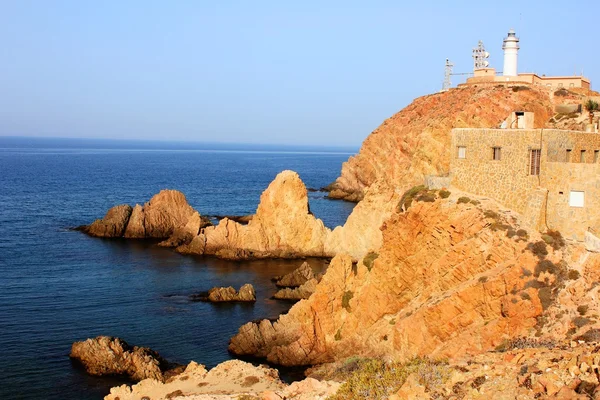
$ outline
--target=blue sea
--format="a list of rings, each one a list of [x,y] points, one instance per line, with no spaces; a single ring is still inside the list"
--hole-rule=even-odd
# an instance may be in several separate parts
[[[330,149],[259,146],[59,139],[0,138],[0,352],[0,397],[10,399],[102,399],[112,386],[124,383],[118,378],[91,378],[69,360],[68,355],[72,342],[100,335],[118,336],[131,344],[150,347],[171,361],[186,363],[193,360],[211,367],[232,357],[227,351],[228,341],[244,323],[261,318],[274,318],[288,310],[291,304],[270,299],[276,290],[270,278],[289,272],[301,264],[301,260],[268,260],[248,262],[221,261],[215,258],[184,256],[144,241],[108,240],[92,238],[70,228],[88,223],[102,216],[112,205],[143,203],[164,188],[181,190],[195,209],[206,215],[246,215],[254,212],[262,192],[281,170],[296,170],[308,187],[319,188],[333,182],[352,151],[347,149]],[[190,302],[187,296],[218,286],[240,286],[246,282],[255,285],[258,301],[254,304],[214,304]],[[354,204],[326,199],[324,192],[310,192],[310,210],[329,227],[343,225]],[[315,268],[326,268],[325,260],[309,260]]]

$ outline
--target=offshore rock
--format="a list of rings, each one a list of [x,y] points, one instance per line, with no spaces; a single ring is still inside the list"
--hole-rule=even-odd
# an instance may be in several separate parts
[[[143,206],[136,204],[133,208],[128,205],[122,205],[111,208],[103,219],[95,221],[87,227],[83,227],[82,230],[92,236],[113,238],[120,237],[140,239],[150,238],[157,239],[170,239],[161,244],[165,246],[177,246],[190,241],[196,236],[201,228],[210,224],[206,218],[200,216],[187,202],[186,198],[181,192],[174,190],[162,190]]]
[[[309,281],[310,279],[314,278],[315,275],[313,271],[308,262],[303,262],[301,266],[295,270],[283,276],[274,278],[276,285],[280,287],[298,287]]]
[[[481,199],[479,204],[458,204],[455,194],[448,199],[429,202],[415,201],[407,212],[395,215],[383,225],[383,246],[355,267],[348,255],[336,255],[312,296],[307,300],[301,300],[275,322],[265,320],[244,325],[230,341],[229,350],[238,355],[254,355],[282,365],[303,365],[323,363],[353,355],[374,356],[383,355],[402,360],[417,356],[450,357],[460,354],[476,354],[493,349],[504,340],[541,331],[540,322],[544,312],[552,309],[551,305],[560,295],[567,272],[564,252],[547,246],[535,232],[520,231],[518,215],[499,208],[494,201]]]
[[[132,207],[126,204],[116,206],[109,209],[104,218],[95,221],[87,227],[83,227],[82,230],[92,236],[110,238],[120,237],[123,235],[132,213]]]
[[[187,245],[181,246],[177,249],[184,253],[208,254],[231,259],[277,257],[323,256],[326,236],[331,231],[324,226],[322,221],[314,217],[309,211],[307,190],[297,173],[290,171],[283,171],[278,175],[261,196],[257,212],[246,226],[225,218],[216,226],[207,227]]]
[[[240,288],[239,292],[232,287],[216,287],[209,290],[207,294],[203,295],[195,295],[191,296],[192,300],[196,301],[196,300],[212,302],[252,302],[256,301],[256,296],[254,288],[251,284],[245,284]]]
[[[294,288],[286,287],[281,289],[274,294],[273,298],[283,300],[296,300],[307,299],[316,291],[316,287],[318,282],[316,278],[312,278],[300,286]]]
[[[426,175],[443,175],[448,173],[450,158],[450,133],[452,128],[473,127],[496,127],[514,110],[534,112],[536,128],[543,128],[553,113],[554,105],[548,91],[532,86],[527,86],[528,90],[515,90],[509,85],[470,85],[443,92],[417,98],[408,106],[382,123],[363,143],[359,152],[343,164],[340,176],[329,187],[329,197],[343,199],[356,202],[364,198],[366,189],[377,181],[390,188],[399,187],[404,190],[421,183]]]
[[[127,376],[136,381],[149,378],[162,381],[166,371],[174,367],[153,351],[147,348],[131,346],[121,339],[107,336],[100,336],[93,339],[73,343],[69,357],[80,362],[88,373],[95,376],[114,375],[120,375]]]
[[[167,247],[176,247],[190,242],[199,234],[201,229],[207,226],[211,226],[212,225],[209,219],[200,215],[197,211],[194,211],[184,226],[177,227],[169,238],[159,243],[160,246]]]

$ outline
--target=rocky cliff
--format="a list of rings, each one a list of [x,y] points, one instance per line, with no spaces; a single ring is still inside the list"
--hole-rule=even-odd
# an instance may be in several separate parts
[[[535,112],[536,127],[543,127],[554,112],[554,103],[548,91],[531,86],[507,86],[501,85],[471,85],[452,89],[448,91],[425,96],[415,99],[410,105],[386,120],[374,131],[364,141],[358,154],[343,164],[340,176],[330,187],[330,197],[358,201],[364,198],[365,190],[378,181],[385,186],[392,187],[408,188],[422,182],[425,175],[440,175],[448,173],[450,158],[450,132],[452,128],[475,127],[497,127],[514,110]]]
[[[402,360],[415,356],[450,357],[460,354],[478,354],[489,350],[512,338],[533,335],[550,334],[548,317],[561,298],[582,284],[577,278],[578,270],[594,264],[591,260],[583,257],[576,246],[573,250],[558,238],[551,247],[536,233],[521,225],[518,215],[503,209],[489,199],[474,201],[453,193],[448,199],[436,198],[437,193],[425,191],[406,204],[408,212],[398,212],[382,225],[383,245],[375,252],[369,252],[357,265],[346,255],[336,255],[312,297],[301,301],[275,322],[247,323],[231,341],[229,349],[236,354],[258,356],[282,365],[303,365],[327,362],[352,355],[377,356],[382,355]],[[565,331],[574,327],[570,318],[562,322]],[[573,304],[581,304],[580,298],[568,300]]]

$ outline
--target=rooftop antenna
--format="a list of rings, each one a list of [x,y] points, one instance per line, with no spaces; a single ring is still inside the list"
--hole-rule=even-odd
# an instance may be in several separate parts
[[[449,59],[446,59],[445,70],[445,78],[443,84],[442,91],[446,91],[450,89],[451,85],[451,77],[454,65]]]
[[[482,69],[488,67],[490,63],[486,60],[490,55],[485,49],[483,42],[480,40],[477,47],[473,48],[473,54],[472,56],[474,60],[474,70]]]

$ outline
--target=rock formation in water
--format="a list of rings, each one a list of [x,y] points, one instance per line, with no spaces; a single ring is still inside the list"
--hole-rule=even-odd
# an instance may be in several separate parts
[[[275,284],[279,287],[298,287],[302,285],[311,279],[315,277],[314,272],[308,263],[309,262],[303,262],[300,267],[289,273],[283,276],[274,278]]]
[[[132,209],[127,206],[118,206],[111,209],[103,220],[99,220],[82,229],[93,236],[136,238],[162,238],[161,246],[172,247],[183,254],[210,255],[230,259],[275,258],[298,258],[310,256],[331,257],[341,252],[350,254],[356,261],[370,249],[380,247],[382,235],[379,228],[384,220],[390,216],[399,197],[398,193],[381,191],[375,186],[369,190],[369,195],[355,209],[344,226],[336,228],[332,231],[310,212],[306,187],[296,172],[283,170],[263,193],[256,213],[246,225],[224,218],[215,226],[207,226],[211,223],[188,205],[183,194],[176,191],[162,191],[143,206],[137,205]]]
[[[90,225],[86,227],[82,227],[82,230],[92,236],[113,238],[123,236],[131,215],[132,213],[132,207],[128,205],[118,205],[108,210],[104,218],[95,221]]]
[[[202,365],[192,362],[186,367],[185,371],[170,378],[165,383],[152,379],[146,379],[133,386],[124,385],[112,388],[109,395],[105,396],[105,400],[127,400],[184,398],[192,400],[242,399],[307,400],[324,399],[336,392],[340,384],[336,382],[319,381],[310,378],[288,385],[280,381],[277,371],[265,366],[257,366],[238,360],[231,360],[222,363],[209,371]]]
[[[480,199],[480,203],[458,202],[455,194],[446,200],[436,199],[434,194],[428,192],[426,196],[416,198],[407,212],[396,214],[383,225],[383,246],[367,255],[354,267],[350,256],[336,255],[312,297],[298,303],[274,323],[268,320],[244,325],[231,340],[229,348],[234,354],[258,356],[282,365],[303,365],[321,363],[353,355],[385,355],[399,359],[408,359],[415,356],[450,357],[459,354],[476,354],[488,351],[508,339],[536,334],[553,334],[544,330],[548,323],[545,319],[553,309],[552,305],[579,285],[574,277],[584,258],[574,249],[547,246],[538,233],[523,229],[516,214],[499,208],[492,200]],[[566,319],[563,330],[573,325]]]
[[[429,95],[418,98],[405,108],[385,121],[366,138],[358,154],[343,164],[340,176],[328,188],[330,197],[344,199],[355,202],[364,198],[366,189],[376,182],[392,188],[397,187],[405,189],[421,183],[425,175],[440,175],[448,173],[450,158],[450,132],[452,128],[471,127],[497,127],[514,110],[535,112],[536,127],[543,127],[553,114],[554,102],[547,90],[531,86],[519,85],[471,85],[452,89],[448,91]],[[556,102],[563,101],[558,97]]]
[[[318,283],[317,278],[312,278],[298,287],[286,287],[279,290],[274,294],[273,298],[283,300],[296,300],[307,299],[316,291],[316,287]]]
[[[174,190],[162,190],[143,206],[136,204],[133,208],[128,205],[121,205],[111,208],[103,219],[95,221],[87,227],[83,227],[84,231],[92,236],[113,238],[120,237],[140,239],[150,238],[157,239],[170,239],[163,244],[167,246],[175,246],[188,241],[193,237],[197,235],[200,229],[211,224],[206,218],[200,216],[187,202],[185,197],[181,192]]]
[[[176,366],[169,363],[152,350],[147,348],[131,346],[121,339],[107,336],[100,336],[93,339],[73,343],[70,354],[71,358],[78,361],[90,375],[100,376],[109,375],[120,375],[127,376],[135,381],[139,381],[150,378],[159,381],[163,381],[165,372],[174,368]]]
[[[238,292],[232,287],[215,287],[211,289],[205,294],[191,296],[194,301],[198,300],[212,302],[252,302],[256,301],[256,296],[254,288],[251,284],[244,284]]]

